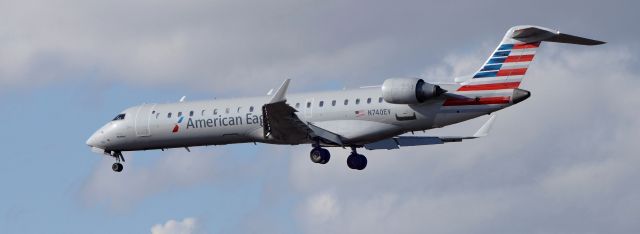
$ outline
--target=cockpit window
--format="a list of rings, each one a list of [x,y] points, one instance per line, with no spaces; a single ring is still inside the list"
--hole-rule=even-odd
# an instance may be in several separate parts
[[[125,118],[125,114],[120,114],[116,116],[113,120],[114,121],[120,120],[124,120]]]

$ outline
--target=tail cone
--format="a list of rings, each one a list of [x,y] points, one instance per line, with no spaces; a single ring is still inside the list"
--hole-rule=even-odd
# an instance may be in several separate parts
[[[513,104],[516,104],[525,100],[531,96],[531,94],[529,91],[521,89],[514,89],[512,97],[512,100]]]

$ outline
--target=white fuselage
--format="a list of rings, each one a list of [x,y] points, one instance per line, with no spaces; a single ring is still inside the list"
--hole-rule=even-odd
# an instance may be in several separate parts
[[[86,143],[90,145],[105,150],[127,151],[238,143],[257,142],[277,144],[296,144],[311,143],[312,139],[304,138],[293,141],[279,141],[265,137],[263,126],[262,106],[270,100],[268,96],[258,97],[158,104],[145,104],[129,108],[122,112],[124,119],[113,120],[94,133]],[[297,117],[304,121],[329,130],[343,137],[345,145],[361,145],[412,131],[424,130],[441,127],[478,117],[512,105],[512,100],[507,103],[474,105],[445,105],[445,101],[453,95],[469,98],[477,96],[500,96],[511,98],[513,90],[478,93],[468,92],[461,94],[452,93],[446,96],[437,97],[420,104],[393,104],[383,101],[380,87],[326,92],[320,92],[288,95],[286,103],[295,108]],[[449,90],[456,90],[457,86],[453,85]]]

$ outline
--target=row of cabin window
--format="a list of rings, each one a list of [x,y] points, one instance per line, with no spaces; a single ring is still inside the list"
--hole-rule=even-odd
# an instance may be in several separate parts
[[[318,104],[319,107],[323,107],[324,105],[324,101],[319,101]],[[372,100],[372,98],[367,98],[366,101],[367,104],[371,104]],[[331,102],[331,106],[336,106],[336,100],[332,100]],[[310,108],[312,104],[311,102],[307,102],[306,105],[307,108]],[[360,104],[360,99],[355,99],[355,104],[358,105]],[[295,106],[296,110],[300,108],[300,103],[296,103]],[[383,98],[381,97],[378,98],[378,103],[382,103],[383,102]],[[349,100],[347,99],[345,99],[343,103],[345,104],[343,105],[348,105]]]
[[[324,105],[324,101],[319,101],[318,105],[319,107],[323,107]],[[367,98],[366,101],[367,104],[371,104],[372,100],[372,98]],[[214,109],[212,114],[217,115],[218,113],[218,109]],[[380,97],[378,99],[378,103],[382,103],[384,98]],[[355,99],[355,103],[356,105],[360,104],[360,99]],[[332,100],[331,104],[332,106],[336,106],[336,100]],[[249,112],[253,112],[255,107],[251,106],[250,105]],[[190,111],[188,116],[192,117],[194,115],[194,111]],[[349,100],[345,98],[344,103],[344,105],[348,105]],[[307,102],[307,108],[310,108],[312,104],[311,102]],[[296,103],[295,106],[296,109],[300,108],[300,103]],[[226,108],[225,111],[226,114],[230,113],[230,108]],[[156,114],[156,118],[158,118],[160,113],[155,113],[157,112],[153,111],[152,114]],[[172,114],[170,111],[167,115],[167,118],[171,118]],[[202,110],[201,115],[204,116],[206,110]],[[241,109],[241,107],[237,107],[237,112],[239,113]],[[182,112],[178,112],[178,117],[182,116]]]
[[[214,109],[213,111],[213,115],[217,115],[218,113],[218,109]],[[225,108],[225,113],[228,114],[230,113],[230,108]],[[249,112],[253,112],[254,111],[254,107],[250,105]],[[153,111],[152,114],[156,114],[156,118],[158,118],[160,114],[161,113],[155,113],[157,112]],[[171,118],[172,114],[172,112],[168,112],[170,113],[167,113],[167,118]],[[190,111],[189,114],[190,118],[191,117],[194,115],[194,111]],[[204,116],[206,111],[202,109],[201,114],[203,116]],[[179,112],[177,113],[178,117],[182,116],[182,112]],[[237,110],[238,114],[240,112],[241,108],[242,107],[238,107]]]

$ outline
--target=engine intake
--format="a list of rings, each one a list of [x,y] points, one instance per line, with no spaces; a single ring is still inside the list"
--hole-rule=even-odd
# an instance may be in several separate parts
[[[389,103],[400,104],[416,104],[424,102],[429,99],[440,95],[447,92],[439,86],[428,83],[418,78],[391,78],[386,80],[385,80],[382,86],[382,94],[385,101]]]

